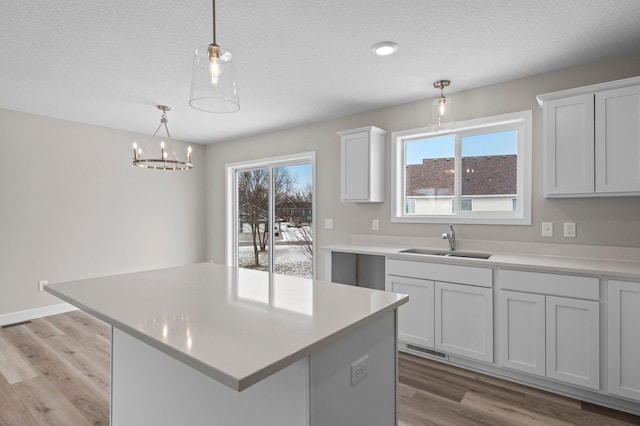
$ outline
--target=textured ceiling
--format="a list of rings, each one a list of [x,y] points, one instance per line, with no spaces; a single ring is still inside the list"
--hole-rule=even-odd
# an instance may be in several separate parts
[[[237,67],[241,109],[237,113],[220,115],[200,112],[188,106],[192,56],[194,48],[211,43],[211,3],[207,0],[180,1],[176,0],[26,0],[4,2],[0,16],[0,108],[15,110],[142,133],[154,132],[160,116],[154,105],[161,103],[172,107],[168,124],[175,138],[204,144],[260,133],[420,99],[437,96],[431,82],[444,78],[452,80],[450,93],[629,53],[640,49],[640,0],[347,0],[216,0],[218,44],[233,52]],[[371,54],[371,44],[391,39],[400,45],[397,54],[384,58]]]

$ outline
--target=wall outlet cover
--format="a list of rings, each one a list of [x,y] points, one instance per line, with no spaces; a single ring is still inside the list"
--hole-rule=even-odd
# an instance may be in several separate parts
[[[351,365],[351,385],[353,386],[364,379],[368,373],[368,368],[367,363],[368,359],[368,355],[364,356],[355,362]]]
[[[553,237],[553,222],[542,222],[542,228],[541,235],[544,237]]]
[[[372,222],[372,230],[377,231],[379,230],[379,220],[377,219],[373,219]]]
[[[333,229],[333,220],[331,219],[325,219],[325,229]]]

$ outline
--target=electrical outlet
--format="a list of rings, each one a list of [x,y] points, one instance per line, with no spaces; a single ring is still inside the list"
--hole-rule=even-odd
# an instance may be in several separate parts
[[[325,229],[333,229],[333,220],[331,219],[325,219]]]
[[[544,237],[553,237],[553,222],[542,222],[542,231],[541,235]]]
[[[564,225],[564,237],[572,238],[576,238],[576,234],[577,232],[576,227],[576,223],[574,222],[565,222]]]
[[[46,280],[42,280],[38,281],[38,290],[39,292],[43,292],[44,290],[44,286],[48,284],[48,281]]]
[[[372,222],[372,230],[377,231],[379,230],[379,220],[377,219],[373,219]]]
[[[368,360],[368,354],[363,357],[351,365],[351,385],[353,386],[362,380],[367,376],[368,372],[367,362]]]

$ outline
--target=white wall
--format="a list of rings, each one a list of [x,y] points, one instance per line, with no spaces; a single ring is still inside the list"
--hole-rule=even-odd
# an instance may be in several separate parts
[[[0,109],[0,315],[62,303],[57,298],[36,289],[38,280],[62,281],[199,262],[205,260],[205,149],[199,145],[193,145],[195,169],[187,172],[166,172],[140,169],[131,165],[132,141],[148,141],[148,136]],[[179,150],[186,149],[186,144],[178,143]]]
[[[640,197],[596,199],[543,199],[542,194],[542,114],[535,98],[538,94],[640,75],[640,52],[625,57],[529,77],[509,82],[451,94],[456,103],[457,121],[525,110],[533,110],[533,205],[532,226],[456,225],[458,239],[468,239],[627,246],[640,248]],[[319,226],[316,238],[319,246],[348,242],[350,234],[376,234],[371,229],[371,219],[380,219],[380,235],[437,237],[447,229],[440,224],[407,224],[390,222],[390,136],[386,137],[386,203],[360,204],[341,203],[339,173],[340,155],[338,131],[373,125],[384,128],[387,132],[429,126],[431,98],[423,101],[409,103],[309,125],[207,146],[207,258],[224,264],[224,165],[228,163],[315,150],[317,154],[317,222],[321,225],[326,217],[334,219],[334,229],[326,230]],[[577,239],[564,239],[560,233],[563,221],[575,221],[577,225]],[[541,238],[541,221],[554,221],[556,230],[554,238]],[[425,93],[437,97],[437,93],[425,84]],[[324,271],[324,265],[318,264],[318,271]]]

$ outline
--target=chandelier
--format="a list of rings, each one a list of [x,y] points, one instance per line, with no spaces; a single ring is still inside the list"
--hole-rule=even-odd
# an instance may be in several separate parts
[[[186,161],[179,160],[175,151],[175,147],[167,126],[167,117],[166,112],[170,110],[170,107],[163,105],[157,105],[157,107],[162,113],[160,124],[143,149],[139,147],[135,141],[133,144],[133,165],[148,169],[165,170],[188,170],[194,167],[191,161],[192,148],[188,145]],[[143,157],[153,143],[161,128],[164,128],[169,145],[165,145],[165,140],[161,140],[159,147],[159,157]]]

